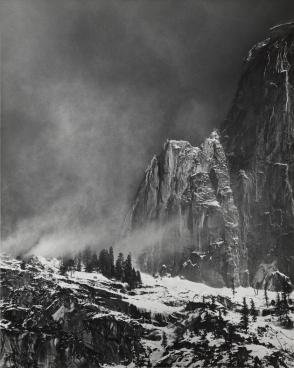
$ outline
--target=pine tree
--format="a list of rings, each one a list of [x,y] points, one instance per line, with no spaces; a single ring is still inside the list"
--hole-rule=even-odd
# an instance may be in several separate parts
[[[114,253],[112,245],[109,249],[110,265],[110,277],[114,277],[115,272],[114,259]]]
[[[81,252],[78,252],[78,253],[75,258],[75,264],[76,270],[80,272],[82,267],[82,256]]]
[[[269,304],[268,302],[270,301],[268,301],[267,286],[265,284],[264,289],[264,296],[266,304],[267,308]]]
[[[231,282],[232,280],[232,285],[231,283],[232,287],[231,285],[232,288],[233,298],[236,293],[235,287],[235,283],[234,278],[233,276]]]
[[[285,299],[289,299],[289,296],[292,291],[292,287],[291,286],[287,280],[284,280],[282,286],[282,290],[283,294],[285,294],[287,298]]]
[[[262,363],[260,359],[256,356],[255,356],[254,360],[254,364],[253,368],[258,368],[262,367]]]
[[[277,293],[276,302],[275,312],[278,317],[281,318],[282,313],[281,302],[279,293]]]
[[[227,341],[230,343],[232,343],[234,339],[236,327],[235,329],[235,326],[230,324],[228,326],[228,330]]]
[[[87,246],[84,251],[83,254],[83,260],[85,267],[85,271],[88,272],[92,272],[93,270],[93,263],[92,261],[93,253],[90,247],[88,246]]]
[[[245,330],[246,332],[248,331],[249,319],[249,312],[248,307],[246,302],[246,298],[244,296],[243,301],[243,305],[241,311],[241,319],[240,324],[241,328]]]
[[[134,268],[132,268],[132,273],[131,284],[130,286],[132,290],[134,288],[137,287],[138,282],[137,281],[137,274]]]
[[[220,308],[218,311],[218,315],[216,323],[214,327],[214,334],[216,338],[223,335],[223,331],[226,325],[226,324],[223,318],[222,313]]]
[[[63,259],[61,259],[59,270],[60,275],[63,275],[63,277],[66,273],[68,269],[67,268],[66,264],[65,264]]]
[[[68,271],[73,271],[74,269],[74,260],[71,258],[70,258],[63,256],[61,259],[61,261],[59,271],[61,275],[65,275]]]
[[[25,260],[22,260],[21,264],[20,265],[20,266],[23,271],[26,267],[26,264]]]
[[[98,253],[96,252],[94,252],[92,261],[93,269],[98,272],[99,270],[99,264]]]
[[[138,285],[142,284],[141,274],[140,271],[137,270],[136,272],[136,276],[137,284],[140,284]]]
[[[257,311],[255,307],[255,305],[253,299],[251,299],[250,314],[252,317],[252,321],[255,322],[256,322],[257,318]]]
[[[75,262],[73,258],[69,258],[67,262],[68,266],[68,270],[72,273],[75,269]]]
[[[124,258],[123,253],[120,252],[117,258],[115,266],[115,276],[118,280],[123,281],[124,281]]]
[[[165,349],[167,345],[167,336],[164,330],[162,337],[162,345]]]
[[[289,311],[289,307],[287,298],[287,294],[284,292],[282,293],[281,308],[281,316],[286,317],[288,316]]]
[[[98,262],[99,268],[102,274],[107,277],[110,276],[109,265],[109,260],[110,262],[109,255],[109,254],[107,250],[106,249],[102,249],[99,254],[99,258]]]
[[[214,312],[216,308],[215,297],[216,296],[212,296],[211,299],[211,308]]]
[[[125,280],[132,288],[133,283],[132,278],[133,274],[132,271],[132,262],[131,253],[129,253],[125,262],[124,263]]]

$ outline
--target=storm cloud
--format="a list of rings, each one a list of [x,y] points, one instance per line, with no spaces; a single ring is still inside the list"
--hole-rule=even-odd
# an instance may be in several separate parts
[[[166,138],[189,140],[193,144],[199,144],[212,128],[220,125],[231,103],[242,69],[242,61],[251,45],[266,37],[269,28],[278,23],[287,21],[294,17],[294,4],[292,0],[244,0],[142,1],[4,0],[1,4],[1,22],[2,44],[1,48],[2,122],[1,164],[2,174],[2,241],[6,249],[36,249],[43,254],[51,250],[55,254],[63,250],[82,247],[90,243],[98,248],[113,244],[118,238],[124,217],[147,165],[153,154],[159,151]]]

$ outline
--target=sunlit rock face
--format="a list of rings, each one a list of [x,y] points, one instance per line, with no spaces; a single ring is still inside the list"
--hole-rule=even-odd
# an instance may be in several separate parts
[[[143,270],[150,272],[157,272],[164,266],[165,272],[173,274],[181,274],[194,281],[204,281],[214,286],[231,285],[232,281],[236,284],[247,284],[246,251],[241,245],[240,238],[239,215],[233,199],[226,157],[217,132],[213,132],[200,147],[192,147],[187,141],[167,141],[162,152],[159,156],[155,156],[146,172],[133,207],[131,218],[131,230],[137,230],[151,223],[162,230],[156,239],[150,238],[150,243],[146,250],[139,256],[139,261]]]
[[[250,274],[253,279],[261,263],[275,263],[278,270],[294,279],[294,204],[293,197],[294,175],[294,123],[293,119],[294,53],[294,23],[273,27],[269,38],[253,47],[248,56],[243,74],[232,107],[224,124],[221,136],[230,168],[230,174],[235,203],[238,207],[240,228],[241,242],[248,250],[248,258]]]

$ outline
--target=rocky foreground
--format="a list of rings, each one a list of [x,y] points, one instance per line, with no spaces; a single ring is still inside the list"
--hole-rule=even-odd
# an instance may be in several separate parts
[[[0,367],[107,367],[111,366],[148,367],[294,367],[294,310],[291,297],[287,295],[287,310],[277,310],[275,303],[278,294],[269,291],[267,305],[262,291],[257,292],[251,288],[236,288],[235,294],[228,288],[215,288],[176,277],[154,278],[146,274],[142,275],[143,285],[129,292],[127,284],[107,279],[99,273],[71,272],[64,276],[59,275],[59,261],[35,257],[24,267],[21,262],[2,254],[1,261],[1,326]],[[242,298],[246,297],[249,310],[249,323],[248,328],[242,324]],[[250,313],[250,299],[254,300],[257,313],[256,320]]]

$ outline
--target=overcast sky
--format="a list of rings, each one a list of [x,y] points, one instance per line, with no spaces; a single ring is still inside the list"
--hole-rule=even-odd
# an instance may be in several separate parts
[[[267,36],[269,27],[294,18],[294,0],[195,0],[191,1],[147,0],[136,1],[86,0],[1,0],[2,47],[1,51],[2,83],[2,236],[9,247],[18,244],[25,249],[35,245],[42,249],[55,246],[60,249],[71,242],[78,246],[94,242],[99,247],[109,244],[116,238],[123,215],[153,154],[159,152],[166,138],[189,140],[193,144],[199,144],[212,128],[220,125],[231,103],[242,69],[243,59],[252,45]]]

